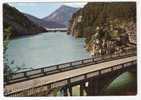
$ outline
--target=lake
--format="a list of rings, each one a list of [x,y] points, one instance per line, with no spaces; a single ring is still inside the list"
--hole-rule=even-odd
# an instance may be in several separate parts
[[[57,64],[83,59],[91,57],[90,56],[90,55],[86,50],[84,47],[84,38],[75,38],[70,35],[67,35],[66,32],[48,32],[46,33],[41,33],[41,34],[28,37],[25,37],[11,40],[8,46],[8,48],[7,52],[9,65],[14,69],[16,68],[14,67],[20,67],[28,69],[32,69],[44,67]],[[12,60],[15,63],[11,64]]]

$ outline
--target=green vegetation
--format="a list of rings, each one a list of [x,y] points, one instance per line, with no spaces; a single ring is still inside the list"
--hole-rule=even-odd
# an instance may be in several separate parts
[[[11,31],[12,33],[10,37],[11,38],[15,38],[21,36],[29,35],[33,35],[41,32],[43,32],[47,31],[43,28],[35,24],[31,21],[22,13],[15,8],[10,6],[7,4],[3,4],[3,22],[4,30],[9,27],[11,27]],[[4,34],[5,36],[5,33]]]
[[[14,60],[10,61],[8,59],[8,54],[7,56],[6,52],[8,48],[8,44],[9,44],[12,33],[12,29],[9,25],[9,27],[4,28],[4,33],[3,40],[4,38],[3,43],[3,48],[4,46],[3,51],[4,58],[3,56],[4,60],[4,82],[6,82],[11,79],[13,74],[20,70],[27,69],[23,67],[25,67],[25,65],[24,64],[20,66],[16,66],[15,69],[12,68],[8,65],[14,64],[15,61]]]
[[[4,29],[4,34],[5,32],[4,37],[4,42],[3,40],[4,44],[3,42],[4,48],[4,81],[6,81],[12,78],[13,71],[12,70],[8,64],[8,61],[7,56],[9,55],[6,55],[6,50],[8,49],[8,45],[10,37],[12,33],[11,32],[11,27],[8,27]],[[14,61],[10,62],[13,63],[13,62]]]
[[[10,79],[12,78],[12,74],[13,74],[20,70],[25,69],[24,67],[25,67],[23,63],[23,65],[19,67],[20,66],[15,66],[15,68],[13,69],[8,65],[14,64],[15,61],[14,60],[10,61],[8,59],[8,54],[7,56],[6,52],[8,48],[8,45],[10,41],[11,38],[15,38],[21,36],[37,34],[38,33],[47,31],[44,28],[40,27],[39,26],[35,24],[31,21],[22,13],[15,8],[10,6],[7,4],[3,4],[3,40],[4,38],[3,43],[3,47],[4,47],[3,51],[4,57],[3,56],[4,60],[4,81],[6,82]]]
[[[115,20],[116,21],[113,23],[115,27],[115,24],[120,24],[120,22],[125,20],[127,21],[131,20],[135,21],[136,19],[136,7],[134,2],[130,2],[126,3],[127,2],[120,3],[116,2],[118,3],[104,3],[96,2],[98,3],[94,2],[95,3],[90,2],[92,3],[88,3],[84,8],[80,10],[76,13],[73,16],[71,20],[71,24],[74,20],[72,19],[78,18],[81,14],[82,18],[82,21],[80,23],[76,23],[75,28],[77,30],[83,32],[79,34],[83,34],[85,36],[94,34],[95,32],[96,27],[98,26],[102,26],[106,23],[113,20]],[[119,20],[117,22],[115,19]],[[88,33],[92,33],[92,34],[88,34]]]
[[[128,27],[129,23],[134,23],[130,26],[135,28],[136,20],[136,3],[134,2],[108,2],[110,3],[102,2],[91,2],[86,5],[86,6],[75,13],[70,21],[69,31],[76,37],[84,37],[86,38],[85,43],[86,41],[86,47],[90,52],[92,49],[96,52],[99,52],[105,54],[107,49],[108,49],[107,53],[112,53],[116,51],[116,49],[118,49],[117,51],[119,51],[120,46],[124,45],[124,46],[129,43],[128,34],[131,33],[136,34],[136,32],[131,30],[132,29]],[[80,19],[80,15],[81,17],[81,21],[79,21]],[[110,50],[111,48],[111,52]]]

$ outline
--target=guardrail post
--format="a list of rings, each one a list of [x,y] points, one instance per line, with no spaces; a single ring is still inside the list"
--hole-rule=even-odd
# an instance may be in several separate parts
[[[56,65],[56,69],[58,70],[59,69],[59,65]]]
[[[112,73],[114,70],[113,65],[111,68]]]
[[[41,68],[41,73],[45,74],[44,69],[45,68]]]
[[[24,72],[24,77],[28,78],[27,73],[28,72]]]
[[[94,56],[92,59],[93,63],[95,60]]]
[[[84,60],[81,60],[81,64],[84,64]]]
[[[70,64],[70,67],[72,67],[72,62],[68,63]]]
[[[107,55],[103,55],[101,60],[104,60]]]
[[[101,70],[98,71],[99,75],[101,75]]]

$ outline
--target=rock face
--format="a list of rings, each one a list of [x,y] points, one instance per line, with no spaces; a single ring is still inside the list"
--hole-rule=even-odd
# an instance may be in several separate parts
[[[64,28],[66,26],[64,25],[56,22],[50,21],[46,21],[42,19],[40,19],[31,15],[27,14],[25,14],[26,17],[33,22],[38,25],[45,28]]]
[[[70,7],[68,6],[63,6],[65,5],[62,6],[55,11],[51,14],[48,16],[44,18],[43,19],[43,20],[50,21],[58,23],[65,25],[66,28],[68,25],[68,23],[73,13],[74,13],[79,9],[77,8]]]
[[[83,8],[73,14],[71,21],[70,19],[68,34],[71,34],[76,37],[85,37],[86,39],[86,48],[91,52],[94,54],[101,54],[114,53],[117,51],[123,51],[123,48],[129,47],[129,44],[133,43],[136,44],[135,40],[136,38],[136,3],[134,2],[113,2],[109,3],[99,2],[90,2]]]
[[[11,34],[12,32],[11,38],[12,38],[28,35],[32,35],[37,34],[41,32],[45,32],[46,30],[42,27],[41,27],[34,23],[30,20],[22,13],[15,8],[8,5],[9,4],[4,4],[3,7],[3,20],[4,30],[9,27],[11,28]],[[6,33],[7,32],[4,32],[4,36]]]

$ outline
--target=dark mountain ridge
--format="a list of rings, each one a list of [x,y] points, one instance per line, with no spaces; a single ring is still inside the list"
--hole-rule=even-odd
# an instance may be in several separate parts
[[[44,27],[38,26],[38,25],[34,23],[26,17],[23,13],[19,11],[15,8],[10,6],[7,4],[3,4],[3,18],[4,34],[5,37],[6,33],[5,31],[9,26],[11,30],[9,31],[13,34],[11,34],[11,38],[19,37],[21,36],[28,35],[32,35],[36,34],[47,31],[43,28]]]

